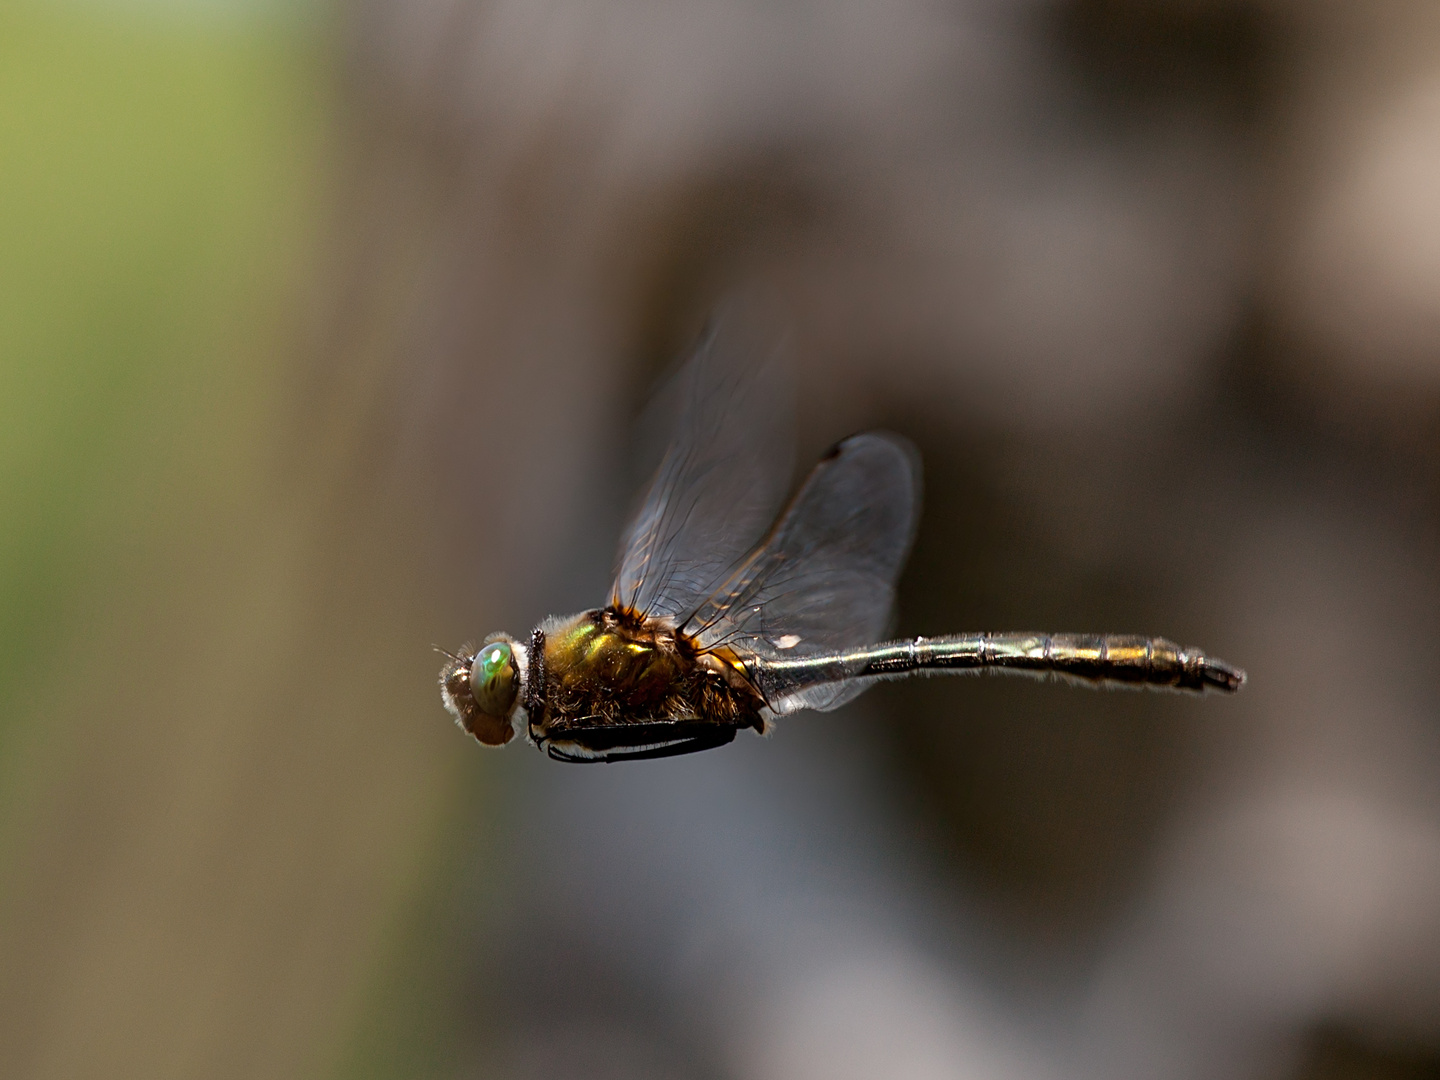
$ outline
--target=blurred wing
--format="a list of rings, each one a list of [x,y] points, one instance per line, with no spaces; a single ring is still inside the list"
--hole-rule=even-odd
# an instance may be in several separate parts
[[[913,541],[920,501],[919,454],[909,442],[894,435],[871,432],[842,441],[817,465],[770,536],[681,626],[704,648],[730,647],[770,658],[797,657],[875,643],[885,634],[893,605],[895,584]],[[858,682],[800,689],[778,684],[760,687],[776,712],[835,708],[857,695],[867,684]]]
[[[631,607],[647,617],[682,617],[724,580],[772,523],[788,489],[793,466],[793,384],[780,342],[756,309],[733,302],[716,316],[696,351],[677,376],[672,390],[680,395],[678,428],[622,545],[611,604]]]

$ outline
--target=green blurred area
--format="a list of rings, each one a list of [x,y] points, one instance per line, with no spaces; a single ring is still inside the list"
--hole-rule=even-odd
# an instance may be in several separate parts
[[[335,237],[339,179],[332,37],[314,9],[0,5],[0,971],[0,1074],[32,1076],[412,1075],[441,1068],[451,1017],[441,1006],[456,978],[440,927],[451,921],[469,836],[453,822],[474,818],[475,785],[457,785],[451,736],[435,702],[427,595],[413,584],[417,516],[346,471],[352,432],[308,392],[316,371],[305,350],[326,347],[324,250]]]
[[[123,597],[145,561],[173,559],[178,520],[205,527],[237,512],[265,481],[264,431],[273,425],[282,344],[314,239],[326,123],[325,58],[313,31],[293,21],[191,18],[183,13],[33,5],[0,5],[0,758],[18,738],[16,698],[60,675],[87,646],[90,615],[108,599]]]

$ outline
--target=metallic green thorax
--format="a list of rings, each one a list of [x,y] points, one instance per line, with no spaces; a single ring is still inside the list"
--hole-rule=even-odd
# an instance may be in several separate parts
[[[547,623],[544,627],[544,703],[540,716],[530,715],[531,733],[537,740],[564,737],[567,732],[686,722],[762,730],[762,700],[728,652],[714,653],[697,650],[693,643],[666,626],[647,621],[627,610],[606,608]]]

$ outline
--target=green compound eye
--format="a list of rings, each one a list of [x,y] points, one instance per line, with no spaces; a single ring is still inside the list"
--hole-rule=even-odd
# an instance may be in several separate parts
[[[479,710],[492,716],[507,717],[514,704],[518,689],[515,664],[511,645],[502,641],[496,641],[483,647],[475,656],[471,666],[470,681],[471,693]]]

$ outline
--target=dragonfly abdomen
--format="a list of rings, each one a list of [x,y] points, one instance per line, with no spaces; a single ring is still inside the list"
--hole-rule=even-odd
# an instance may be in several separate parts
[[[989,671],[1044,677],[1056,677],[1093,684],[1143,686],[1201,693],[1208,691],[1235,692],[1245,682],[1245,673],[1194,648],[1183,648],[1164,638],[1124,635],[1011,633],[974,633],[888,642],[852,651],[793,659],[760,661],[766,681],[779,680],[799,688],[849,680],[895,678],[915,674],[935,674]]]
[[[1165,638],[1123,635],[1003,633],[966,635],[934,639],[917,638],[913,643],[918,670],[968,667],[1040,675],[1055,675],[1090,682],[1141,685],[1198,692],[1212,691],[1235,692],[1244,683],[1245,673],[1194,648],[1183,648]]]

